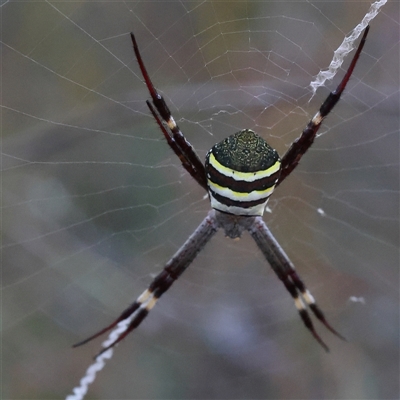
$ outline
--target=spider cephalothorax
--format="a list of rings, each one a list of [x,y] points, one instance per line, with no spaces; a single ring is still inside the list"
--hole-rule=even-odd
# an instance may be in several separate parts
[[[208,191],[212,209],[193,233],[154,279],[150,285],[113,323],[94,335],[76,345],[81,345],[116,327],[119,322],[129,320],[127,328],[112,344],[102,350],[102,353],[119,342],[140,324],[159,299],[181,275],[218,230],[222,229],[229,238],[239,238],[246,230],[250,234],[276,274],[292,297],[302,320],[317,341],[328,351],[328,348],[317,333],[306,307],[333,333],[343,339],[326,320],[321,310],[297,273],[293,264],[275,239],[262,218],[267,200],[274,190],[297,166],[301,158],[311,145],[322,122],[339,100],[348,82],[363,48],[369,28],[367,27],[349,67],[342,80],[334,91],[330,93],[318,111],[305,127],[300,137],[294,141],[281,160],[276,151],[267,144],[263,138],[248,129],[235,133],[214,146],[207,154],[205,165],[201,162],[194,149],[185,137],[176,123],[165,101],[155,88],[143,63],[134,35],[131,35],[134,51],[152,100],[146,103],[170,147],[179,158],[183,166],[198,184]]]

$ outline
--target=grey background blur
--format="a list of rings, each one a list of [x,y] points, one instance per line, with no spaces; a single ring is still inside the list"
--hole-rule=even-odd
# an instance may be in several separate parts
[[[202,190],[185,173],[163,139],[144,102],[148,97],[133,54],[128,33],[134,31],[155,86],[165,95],[179,124],[202,158],[212,145],[240,128],[253,128],[283,153],[317,109],[329,90],[322,87],[310,102],[309,82],[320,70],[327,67],[337,46],[368,10],[368,2],[59,2],[9,2],[1,6],[2,61],[2,399],[57,399],[70,393],[99,349],[101,340],[73,351],[70,346],[111,322],[146,286],[207,213],[209,206]],[[109,399],[181,398],[356,399],[391,399],[399,396],[399,299],[398,295],[399,191],[399,3],[390,2],[373,22],[365,49],[345,95],[320,132],[320,136],[295,173],[273,195],[265,219],[335,327],[350,340],[344,344],[316,323],[317,329],[332,350],[326,355],[301,324],[291,299],[247,236],[237,243],[218,235],[160,302],[142,326],[118,347],[113,357],[90,390],[88,398]],[[332,90],[343,75],[343,70],[327,87]]]

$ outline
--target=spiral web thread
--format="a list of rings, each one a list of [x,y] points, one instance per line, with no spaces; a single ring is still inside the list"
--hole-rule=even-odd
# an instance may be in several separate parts
[[[358,38],[370,22],[372,20],[377,16],[382,6],[386,4],[387,0],[380,0],[373,3],[367,13],[362,20],[353,30],[350,35],[346,36],[341,44],[335,52],[332,60],[328,68],[324,71],[320,71],[313,81],[309,84],[312,90],[312,96],[314,96],[318,88],[325,85],[326,80],[332,80],[336,74],[338,70],[342,65],[345,58],[354,48],[354,43]]]
[[[87,369],[85,374],[81,380],[79,385],[73,389],[73,394],[67,396],[65,400],[82,400],[85,396],[88,390],[91,383],[93,383],[96,378],[97,372],[101,371],[105,365],[107,359],[111,359],[112,358],[115,347],[113,347],[96,357],[94,362]],[[112,344],[127,328],[133,317],[137,314],[135,313],[128,318],[120,322],[114,330],[110,333],[108,339],[102,343],[102,347],[105,348]]]

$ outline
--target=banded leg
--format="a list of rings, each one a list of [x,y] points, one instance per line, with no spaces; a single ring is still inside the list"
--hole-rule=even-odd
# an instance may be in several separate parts
[[[149,101],[146,102],[153,116],[156,120],[166,139],[169,145],[181,161],[183,166],[189,173],[203,188],[207,190],[207,183],[204,165],[198,156],[191,144],[187,141],[173,117],[163,97],[158,93],[153,84],[147,71],[139,51],[139,49],[135,37],[131,32],[131,38],[135,54],[137,60],[147,87],[152,98],[154,109]],[[166,125],[172,133],[172,137],[168,132],[161,120],[161,119],[166,123]],[[156,114],[155,108],[161,117],[161,118]]]
[[[334,91],[330,93],[322,105],[319,110],[311,120],[303,131],[300,137],[293,142],[291,146],[282,158],[281,163],[281,173],[276,185],[277,186],[291,173],[298,164],[301,158],[311,146],[315,138],[317,132],[320,127],[323,120],[332,110],[340,98],[352,74],[364,46],[369,29],[369,25],[365,30],[362,38],[354,56],[346,73],[342,80]]]
[[[215,218],[215,212],[213,209],[184,244],[167,263],[164,268],[154,279],[148,288],[126,309],[121,314],[113,323],[90,337],[72,346],[77,347],[87,343],[117,326],[118,323],[128,318],[134,313],[136,314],[124,332],[110,345],[102,350],[99,355],[117,344],[133,330],[137,328],[155,305],[157,301],[171,286],[175,280],[177,280],[217,231],[219,226]]]
[[[293,264],[272,234],[264,222],[261,217],[255,217],[254,222],[248,230],[276,274],[283,283],[288,291],[294,299],[295,305],[305,326],[309,329],[314,337],[328,353],[328,347],[317,333],[308,312],[304,301],[316,317],[319,320],[324,324],[327,329],[343,340],[346,339],[336,331],[327,321],[323,313],[316,303],[314,298],[298,275]]]

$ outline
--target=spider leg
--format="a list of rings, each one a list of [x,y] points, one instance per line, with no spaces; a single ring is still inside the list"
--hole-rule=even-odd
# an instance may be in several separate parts
[[[181,150],[176,144],[175,140],[170,136],[158,115],[155,110],[150,101],[146,101],[146,105],[147,104],[154,118],[159,126],[165,137],[169,145],[180,160],[183,166],[189,173],[202,187],[206,189],[208,188],[203,186],[203,182],[198,180],[198,175],[197,171]]]
[[[310,147],[323,120],[332,110],[339,100],[352,74],[364,46],[369,29],[368,25],[365,30],[362,38],[354,56],[346,73],[342,80],[334,91],[330,93],[322,105],[319,110],[311,120],[303,131],[300,137],[293,142],[291,146],[282,158],[281,163],[281,175],[275,186],[280,184],[294,169],[298,164],[301,158]]]
[[[198,254],[205,246],[220,227],[215,217],[215,211],[212,210],[183,245],[167,263],[164,268],[153,280],[149,287],[138,297],[136,301],[123,311],[119,317],[111,324],[97,333],[86,339],[74,345],[73,347],[78,347],[96,338],[117,326],[118,323],[130,317],[136,313],[125,331],[111,344],[100,352],[97,356],[109,349],[113,347],[118,343],[132,331],[137,328],[155,305],[157,301],[171,286],[189,266]]]
[[[147,103],[153,116],[156,120],[166,139],[169,145],[181,161],[183,166],[189,173],[203,188],[207,190],[207,180],[204,165],[190,143],[186,139],[179,127],[176,123],[163,97],[158,93],[153,84],[148,73],[143,61],[134,35],[131,32],[131,38],[135,54],[137,60],[147,87],[152,98],[153,105],[173,135],[170,135],[153,108],[150,102]]]
[[[249,232],[264,255],[278,277],[283,283],[293,298],[297,309],[303,322],[315,338],[328,353],[329,349],[323,341],[316,331],[313,324],[306,307],[304,301],[319,321],[321,321],[330,331],[343,340],[346,339],[336,331],[327,321],[323,313],[316,303],[315,300],[298,275],[293,264],[272,234],[261,217],[256,217],[253,224],[248,228]]]

